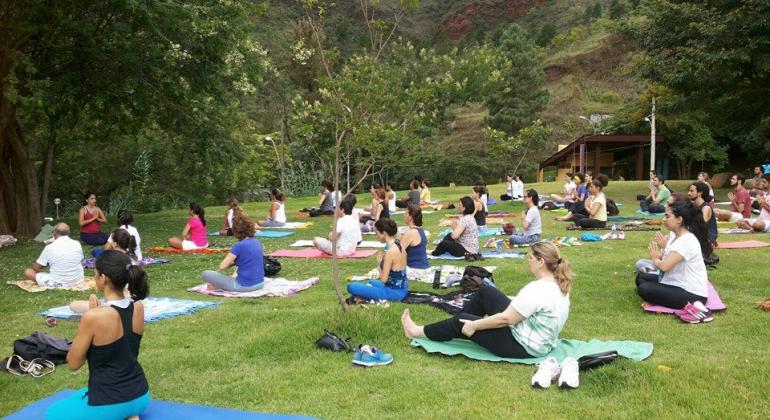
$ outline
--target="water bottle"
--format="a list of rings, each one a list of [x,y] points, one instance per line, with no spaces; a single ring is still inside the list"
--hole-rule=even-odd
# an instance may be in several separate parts
[[[611,232],[610,239],[617,239],[617,228],[615,224],[614,223],[611,227]]]

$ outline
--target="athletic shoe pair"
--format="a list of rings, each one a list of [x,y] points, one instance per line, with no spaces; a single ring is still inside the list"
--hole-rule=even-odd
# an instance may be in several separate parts
[[[390,364],[393,360],[393,356],[390,354],[386,354],[374,346],[364,345],[359,345],[354,354],[354,357],[352,361],[353,364],[361,366],[370,367]]]
[[[690,323],[692,324],[709,322],[713,320],[713,314],[704,304],[697,300],[695,303],[688,303],[683,309],[674,311],[674,314],[680,318],[684,322]]]
[[[579,368],[577,360],[571,357],[567,357],[560,365],[554,357],[549,357],[538,364],[538,369],[531,381],[533,387],[543,389],[549,388],[552,382],[557,381],[560,388],[565,389],[576,389],[579,385]]]

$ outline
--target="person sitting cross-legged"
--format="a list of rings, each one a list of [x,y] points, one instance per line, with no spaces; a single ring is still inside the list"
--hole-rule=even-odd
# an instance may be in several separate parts
[[[652,179],[654,194],[647,200],[640,201],[640,210],[651,213],[664,213],[664,207],[671,193],[665,184],[665,180],[659,175],[654,175]]]
[[[728,193],[728,198],[731,202],[731,206],[730,210],[714,209],[716,216],[719,221],[725,221],[736,222],[751,216],[751,198],[748,190],[743,186],[744,178],[743,174],[734,174],[730,180],[730,185],[734,190]]]
[[[598,176],[592,180],[589,189],[590,197],[585,202],[585,209],[589,216],[579,213],[573,214],[573,220],[576,225],[582,228],[602,228],[606,227],[607,219],[607,211],[606,198],[603,192],[606,180],[605,177]]]
[[[474,218],[474,213],[476,208],[473,199],[467,196],[461,198],[459,208],[461,212],[462,216],[452,221],[452,231],[446,235],[436,247],[432,253],[433,256],[437,256],[447,253],[456,257],[475,255],[479,254],[479,234],[478,227]]]
[[[65,223],[58,223],[53,230],[53,241],[46,246],[32,267],[25,270],[24,275],[26,279],[35,281],[40,286],[51,288],[67,288],[82,282],[84,278],[84,271],[81,262],[84,258],[81,243],[70,238],[70,227]],[[49,266],[49,272],[42,271],[44,266]]]
[[[765,233],[770,232],[770,193],[766,192],[757,196],[757,202],[760,207],[760,213],[758,218],[744,219],[737,222],[737,226],[744,229],[750,229],[756,232]],[[763,174],[758,186],[763,191],[767,191],[768,187],[770,184],[770,174]]]
[[[347,288],[353,299],[359,302],[371,300],[382,300],[401,301],[408,295],[408,283],[406,271],[407,263],[407,256],[401,244],[396,238],[398,230],[396,222],[388,218],[381,218],[375,224],[375,231],[378,239],[386,245],[384,253],[379,262],[380,277],[378,280],[372,279],[365,282],[351,282]]]
[[[327,238],[315,237],[313,241],[316,248],[325,253],[331,255],[333,240],[336,235],[336,252],[337,256],[349,256],[355,253],[357,245],[362,241],[362,236],[358,218],[353,215],[353,209],[357,201],[355,195],[349,194],[344,197],[339,203],[340,211],[336,230],[329,233]]]
[[[538,192],[530,188],[524,197],[524,202],[527,208],[522,214],[522,232],[516,232],[509,237],[510,244],[522,245],[535,243],[540,241],[542,230],[541,217],[538,206],[539,198]]]
[[[264,257],[262,245],[254,236],[255,232],[255,224],[245,213],[240,213],[235,216],[232,225],[233,234],[238,240],[218,266],[220,271],[207,270],[202,273],[203,281],[208,284],[209,289],[242,292],[254,291],[262,288],[264,284]],[[234,265],[238,268],[232,275],[227,275],[220,272]]]

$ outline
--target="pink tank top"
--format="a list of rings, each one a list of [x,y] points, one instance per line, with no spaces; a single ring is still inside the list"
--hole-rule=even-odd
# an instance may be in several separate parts
[[[190,227],[189,236],[191,241],[195,243],[198,246],[205,246],[208,242],[206,229],[201,220],[197,217],[191,217],[187,222]]]
[[[100,232],[100,222],[94,219],[93,221],[86,224],[81,227],[80,231],[83,233],[96,233]],[[88,210],[85,206],[85,213],[84,220],[88,220],[94,217]]]

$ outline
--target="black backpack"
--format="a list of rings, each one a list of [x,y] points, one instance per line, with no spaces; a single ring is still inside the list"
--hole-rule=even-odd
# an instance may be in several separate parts
[[[335,334],[324,329],[324,333],[315,343],[317,348],[327,349],[335,352],[339,352],[343,351],[348,352],[352,351],[349,342],[350,338],[344,339],[344,340]]]
[[[14,353],[26,360],[41,359],[48,360],[56,364],[61,364],[65,363],[67,354],[73,341],[62,338],[52,336],[42,332],[33,332],[30,336],[16,340],[14,343]]]
[[[274,276],[280,272],[281,268],[281,263],[276,258],[268,256],[264,256],[264,275],[270,277]]]
[[[607,213],[610,216],[615,216],[619,214],[619,209],[614,200],[608,198],[606,201],[606,205]]]
[[[471,290],[471,291],[480,289],[485,284],[484,279],[488,279],[494,283],[493,274],[484,268],[476,266],[467,266],[464,271],[460,284],[461,290]]]

